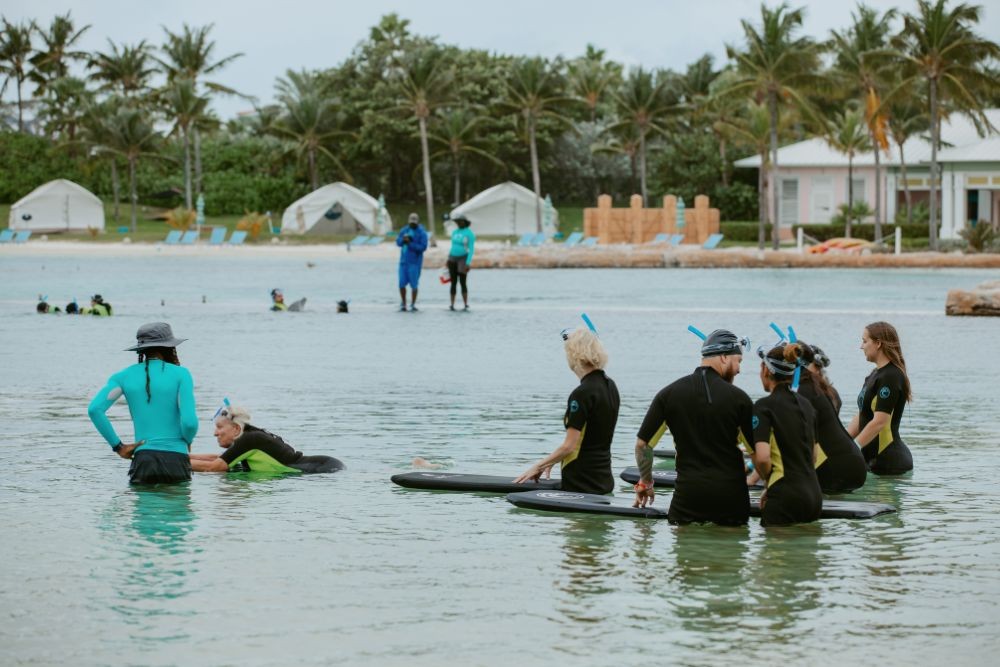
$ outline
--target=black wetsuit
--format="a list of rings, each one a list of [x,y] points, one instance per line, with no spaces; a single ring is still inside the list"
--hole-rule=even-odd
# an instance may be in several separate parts
[[[891,475],[902,474],[911,470],[913,466],[912,454],[899,435],[899,427],[906,403],[906,380],[904,374],[897,366],[890,362],[881,368],[876,369],[866,378],[864,386],[858,397],[859,419],[859,432],[874,418],[874,412],[890,413],[890,420],[872,440],[862,445],[862,453],[868,464],[871,471],[880,475]]]
[[[242,434],[220,456],[233,471],[293,472],[314,473],[334,472],[343,469],[344,465],[338,459],[327,456],[305,456],[283,441],[280,437],[251,425],[246,425]]]
[[[585,493],[606,494],[614,490],[614,479],[612,471],[610,450],[619,412],[620,400],[619,393],[613,380],[608,377],[603,370],[594,370],[582,378],[579,385],[569,396],[564,417],[564,426],[582,431],[579,447],[561,461],[561,486],[563,490]]]
[[[667,428],[672,435],[676,452],[677,478],[668,514],[670,523],[712,522],[723,525],[742,525],[748,522],[750,506],[743,457],[739,449],[740,441],[748,448],[752,432],[753,403],[747,394],[724,379],[714,369],[699,366],[691,375],[683,377],[663,389],[654,397],[638,433],[638,438],[654,447]]]
[[[803,369],[799,394],[808,400],[816,412],[816,427],[819,449],[816,453],[816,471],[822,491],[826,493],[841,493],[853,491],[864,485],[867,475],[867,466],[861,451],[844,427],[838,416],[834,405],[827,395],[815,387],[810,376],[810,371]]]
[[[770,444],[771,471],[766,492],[766,502],[762,512],[761,524],[767,526],[784,525],[814,521],[819,518],[822,507],[822,493],[813,462],[814,445],[817,440],[815,411],[807,399],[792,392],[787,384],[781,384],[769,395],[754,403],[754,443],[762,442]]]

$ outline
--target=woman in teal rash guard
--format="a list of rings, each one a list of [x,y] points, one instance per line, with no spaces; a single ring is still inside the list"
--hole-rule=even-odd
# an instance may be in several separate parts
[[[173,483],[191,480],[191,468],[188,452],[198,429],[191,373],[179,364],[176,348],[184,339],[175,338],[169,324],[160,322],[142,325],[136,333],[137,344],[126,350],[138,352],[138,362],[113,375],[90,403],[88,413],[97,430],[120,457],[132,460],[129,472],[130,483],[137,484]],[[106,415],[107,410],[123,395],[126,399],[134,426],[134,443],[124,445]]]
[[[467,274],[470,269],[474,252],[475,234],[469,229],[470,221],[461,214],[452,219],[458,227],[451,235],[451,246],[447,262],[447,266],[450,278],[450,310],[455,310],[455,300],[458,280],[461,282],[461,291],[465,310],[469,309],[468,301]]]

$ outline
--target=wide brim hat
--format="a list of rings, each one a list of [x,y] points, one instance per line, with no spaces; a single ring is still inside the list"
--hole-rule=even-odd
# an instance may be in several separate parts
[[[157,347],[172,348],[187,340],[186,338],[176,338],[173,333],[170,324],[163,322],[155,322],[142,325],[137,331],[136,336],[137,344],[132,347],[126,348],[126,351],[140,351],[144,349]]]

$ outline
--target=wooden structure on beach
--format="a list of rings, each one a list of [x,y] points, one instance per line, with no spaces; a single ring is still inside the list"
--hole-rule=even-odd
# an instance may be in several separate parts
[[[704,195],[696,195],[693,208],[684,208],[683,201],[679,204],[683,211],[684,225],[679,225],[677,196],[669,195],[663,197],[663,208],[644,208],[641,195],[632,195],[629,208],[613,208],[611,196],[605,194],[598,197],[597,208],[584,208],[584,235],[598,237],[600,245],[617,244],[642,244],[650,242],[659,234],[684,234],[683,243],[701,245],[712,234],[720,231],[720,211],[709,207],[709,198]]]

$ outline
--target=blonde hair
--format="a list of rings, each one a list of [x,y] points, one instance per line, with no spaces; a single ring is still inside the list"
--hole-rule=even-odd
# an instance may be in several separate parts
[[[567,360],[571,369],[576,372],[588,367],[594,369],[604,369],[608,362],[608,356],[599,338],[593,332],[586,328],[580,327],[569,334],[564,344]]]
[[[247,409],[239,406],[227,406],[220,411],[219,417],[227,419],[240,427],[241,432],[245,426],[250,423],[251,416]]]

